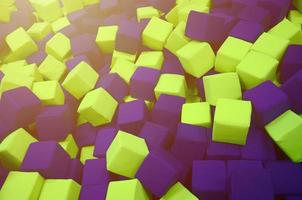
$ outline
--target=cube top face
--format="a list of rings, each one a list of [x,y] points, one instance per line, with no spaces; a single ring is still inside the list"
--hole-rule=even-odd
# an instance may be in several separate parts
[[[115,40],[117,32],[118,32],[118,26],[101,26],[100,28],[99,26],[98,33],[96,38],[96,42],[100,42],[113,41]]]
[[[68,37],[61,33],[58,33],[50,39],[46,44],[45,49],[47,53],[52,55],[58,59],[59,60],[63,60],[67,57],[71,50],[71,43]]]
[[[160,71],[155,69],[153,69],[146,67],[138,67],[133,76],[132,77],[132,81],[138,81],[147,82],[151,81],[158,80],[158,79],[160,75]]]
[[[261,24],[254,22],[242,20],[240,20],[233,28],[230,32],[230,36],[232,36],[238,38],[239,38],[248,42],[255,42],[259,35],[264,31],[264,27]]]
[[[250,49],[252,45],[252,43],[246,41],[230,36],[225,40],[225,41],[221,47],[218,52],[218,54],[221,53],[227,56],[229,56],[238,59],[242,59],[247,53]]]
[[[184,97],[186,96],[186,87],[187,89],[186,82],[184,76],[180,75],[172,74],[162,74],[160,77],[160,78],[157,85],[154,90],[157,99],[162,94],[166,94]]]
[[[198,198],[194,195],[184,186],[179,182],[178,182],[172,186],[168,191],[160,200],[180,200],[184,199],[189,200],[198,200]]]
[[[252,106],[250,101],[233,100],[229,99],[219,99],[216,106],[215,117],[214,121],[217,123],[227,125],[234,125],[242,127],[248,127],[250,126],[251,118]]]
[[[38,82],[34,83],[33,88],[33,93],[37,95],[41,100],[41,101],[47,105],[63,105],[65,102],[65,97],[62,89],[60,85],[57,81],[44,81],[42,82]]]
[[[160,70],[162,66],[164,60],[164,56],[163,52],[159,51],[145,51],[141,53],[136,62],[136,66],[140,66],[147,67],[155,69]]]
[[[269,32],[270,34],[284,38],[291,40],[293,38],[297,35],[300,30],[295,24],[288,20],[289,19],[284,18],[284,19],[272,28]]]

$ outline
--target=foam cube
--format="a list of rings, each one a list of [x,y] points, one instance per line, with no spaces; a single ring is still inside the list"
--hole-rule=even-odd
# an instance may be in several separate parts
[[[267,125],[265,127],[266,130],[270,136],[275,142],[285,153],[293,162],[297,162],[297,163],[302,161],[301,152],[302,145],[298,142],[300,139],[300,134],[302,127],[302,121],[301,117],[293,112],[294,111],[289,110],[284,113]]]
[[[193,163],[192,174],[192,190],[193,192],[198,198],[203,199],[227,199],[226,168],[225,162],[223,161],[219,161],[213,160],[215,161],[194,161]]]
[[[82,147],[80,155],[80,160],[82,164],[85,164],[87,160],[92,160],[97,158],[93,156],[94,148],[96,147],[92,146],[85,146],[83,147]]]
[[[79,147],[90,146],[94,144],[95,142],[96,136],[98,129],[89,123],[88,122],[84,122],[84,123],[78,126],[74,132],[74,134],[73,134],[75,138],[76,142]]]
[[[148,24],[144,30],[142,34],[143,44],[149,48],[155,50],[162,50],[169,36],[173,29],[173,24],[156,17],[152,17]]]
[[[268,33],[269,33],[275,36],[280,37],[286,39],[291,41],[289,42],[294,42],[297,38],[299,34],[300,31],[301,33],[301,29],[298,27],[293,23],[288,20],[288,19],[285,18],[276,25],[274,27],[270,29]]]
[[[127,53],[120,51],[114,50],[112,55],[112,59],[111,66],[113,66],[118,59],[123,59],[134,63],[136,59],[136,53],[134,54]]]
[[[97,81],[99,77],[98,73],[88,64],[86,62],[82,61],[69,72],[62,84],[63,87],[71,94],[77,99],[81,99],[85,94],[94,88]]]
[[[41,100],[43,104],[48,105],[63,105],[65,102],[65,97],[62,89],[58,81],[45,81],[41,82],[35,82],[32,89],[33,93]]]
[[[237,160],[241,159],[241,147],[237,145],[228,144],[222,143],[218,143],[210,141],[207,147],[206,158],[208,160]]]
[[[115,43],[116,37],[118,30],[118,26],[102,26],[98,28],[98,34],[97,32],[96,42],[101,51],[105,53],[111,53],[114,51],[115,47]]]
[[[81,189],[80,195],[79,199],[83,200],[87,199],[92,200],[106,199],[107,186],[101,185],[86,185],[88,186],[83,186]]]
[[[10,6],[8,6],[4,4],[5,5],[0,5],[0,22],[2,23],[6,23],[10,22],[11,18],[11,14],[12,12],[9,7]]]
[[[172,186],[176,183],[179,178],[180,172],[180,165],[176,159],[172,155],[165,151],[161,150],[152,150],[147,156],[144,160],[142,164],[135,175],[138,180],[140,180],[143,185],[157,197],[163,196],[168,190]]]
[[[81,0],[62,0],[63,6],[64,4],[63,10],[67,13],[72,13],[83,9],[84,8],[83,1]]]
[[[170,35],[167,40],[166,45],[165,43],[165,48],[172,52],[174,54],[176,54],[178,50],[184,46],[188,43],[189,43],[190,39],[189,38],[185,36],[185,29],[186,25],[185,22],[180,22],[175,28]]]
[[[6,91],[18,88],[25,87],[29,89],[31,89],[34,81],[34,78],[30,76],[24,76],[24,74],[17,72],[15,73],[11,73],[7,74],[2,78],[0,88],[1,93]]]
[[[155,99],[154,90],[160,76],[160,71],[153,69],[145,67],[139,67],[135,72],[132,77],[130,83],[130,95],[136,98],[148,100],[152,101]]]
[[[262,127],[269,123],[277,117],[282,114],[286,111],[290,109],[290,103],[288,98],[286,94],[281,89],[276,86],[271,81],[267,81],[250,90],[245,91],[243,95],[243,98],[252,102],[253,106],[253,111],[255,122],[258,127]]]
[[[143,186],[138,179],[130,179],[132,180],[118,181],[113,181],[109,184],[106,197],[106,200],[113,200],[117,199],[132,200],[148,200],[150,199],[148,195]]]
[[[137,60],[135,64],[139,67],[141,66],[155,69],[160,70],[164,61],[164,56],[163,52],[159,51],[145,51],[141,53]]]
[[[83,186],[92,185],[102,185],[106,186],[109,184],[110,176],[110,175],[106,168],[106,160],[104,159],[94,159],[92,160],[87,160],[84,166],[83,173],[82,184]]]
[[[226,99],[219,99],[216,105],[216,108],[214,120],[213,134],[212,139],[216,142],[221,142],[241,145],[245,145],[250,125],[251,119],[252,106],[250,101],[246,101]]]
[[[290,45],[287,50],[281,62],[280,63],[280,80],[283,84],[284,83],[288,80],[295,74],[300,70],[302,69],[302,63],[300,57],[301,52],[302,54],[302,46],[300,45]]]
[[[36,172],[23,172],[11,171],[8,176],[4,184],[1,189],[0,196],[0,198],[4,200],[15,199],[34,200],[38,200],[39,198],[40,192],[43,186],[44,181],[43,177]]]
[[[46,2],[43,0],[35,0],[31,2],[31,3],[36,11],[39,18],[43,20],[44,21],[48,21],[50,22],[55,20],[63,15],[63,12],[60,6],[60,2],[57,0],[51,0]]]
[[[106,91],[102,88],[98,88],[87,93],[81,102],[77,112],[90,122],[93,126],[97,126],[105,124],[110,123],[115,113],[118,104],[116,100]]]
[[[301,17],[302,17],[301,13],[297,10],[290,10],[288,15],[288,19],[297,26],[299,27],[302,23]]]
[[[252,45],[252,43],[233,37],[229,36],[225,41],[219,49],[217,53],[216,59],[215,62],[215,70],[218,72],[234,72],[236,71],[236,67],[249,51]]]
[[[20,27],[11,33],[6,36],[5,40],[11,51],[15,56],[22,59],[23,58],[25,58],[37,51],[38,51],[38,47],[36,44],[29,35],[24,29],[25,28]]]
[[[182,123],[194,125],[199,126],[207,127],[209,128],[211,126],[212,122],[211,117],[210,106],[208,102],[198,102],[196,103],[189,103],[183,104],[182,108],[181,121]]]
[[[154,147],[158,148],[162,147],[162,148],[166,147],[168,143],[170,138],[169,139],[170,133],[169,135],[169,130],[167,127],[151,122],[146,122],[143,126],[139,134],[140,137],[145,139],[146,142],[149,148],[153,148]]]
[[[115,63],[113,64],[112,64],[110,73],[117,73],[128,85],[130,82],[131,78],[134,73],[136,69],[137,68],[133,62],[122,59],[117,59]]]
[[[257,160],[256,161],[252,160],[228,160],[227,163],[227,177],[230,178],[231,178],[232,174],[237,171],[241,170],[245,170],[262,169],[264,168],[264,166],[262,162]]]
[[[79,149],[72,135],[70,134],[69,134],[64,141],[63,141],[59,143],[63,149],[67,152],[72,159],[75,159],[77,156]]]
[[[1,142],[0,147],[0,155],[1,161],[4,167],[10,170],[18,170],[31,143],[38,141],[33,137],[26,131],[22,128],[16,130],[11,133]],[[17,145],[19,147],[16,149]]]
[[[165,195],[160,198],[160,200],[180,200],[184,199],[189,200],[198,200],[198,198],[193,194],[184,186],[179,182],[178,182],[172,186]]]
[[[158,82],[155,88],[154,89],[155,95],[157,99],[159,98],[161,94],[166,94],[178,96],[183,97],[187,96],[186,95],[187,86],[186,84],[185,77],[181,75],[173,74],[162,74],[160,77]]]
[[[240,78],[242,85],[243,89],[251,89],[265,81],[274,79],[279,62],[275,59],[265,54],[254,51],[250,51],[242,61],[237,65],[237,69],[236,70]]]
[[[64,150],[57,142],[53,141],[48,141],[44,142],[35,142],[30,145],[27,151],[20,168],[21,171],[34,172],[38,172],[45,178],[50,179],[61,179],[65,178],[68,172],[71,160],[68,154]]]
[[[71,53],[71,43],[69,38],[63,34],[61,33],[56,33],[46,44],[45,49],[46,53],[53,56],[57,59],[61,61],[62,61],[68,57]]]
[[[233,99],[241,99],[242,96],[241,91],[241,87],[239,78],[237,74],[238,73],[228,72],[230,73],[225,73],[214,75],[204,76],[203,79],[206,101],[210,103],[212,105],[216,105],[217,101],[222,98]]]
[[[68,18],[66,17],[63,17],[59,18],[53,22],[51,24],[52,31],[56,33],[71,25],[71,24]]]
[[[67,69],[64,63],[58,60],[54,57],[52,55],[48,55],[42,62],[39,67],[38,69],[39,71],[45,79],[50,80],[58,80],[58,81],[62,78],[65,73]]]
[[[159,10],[158,10],[152,6],[148,6],[144,7],[137,8],[136,12],[137,20],[139,22],[140,22],[145,19],[149,19],[153,17],[160,17],[160,13],[161,14]]]
[[[257,39],[265,30],[264,26],[256,22],[243,20],[239,20],[236,24],[231,30],[229,35],[236,38],[249,42],[254,43]]]
[[[71,179],[75,181],[80,184],[81,184],[82,180],[83,166],[83,165],[80,161],[80,160],[76,158],[77,159],[72,159],[70,164],[68,172],[66,177],[67,179]]]
[[[39,200],[50,200],[55,199],[59,200],[78,199],[81,187],[79,184],[72,180],[68,179],[47,179],[49,180],[45,180],[43,187],[40,194]]]
[[[144,139],[135,136],[125,132],[119,131],[110,146],[106,153],[107,163],[107,169],[111,172],[131,178],[134,178],[135,174],[145,158],[149,153],[149,151]],[[127,164],[131,162],[131,165]]]
[[[185,71],[191,75],[197,78],[199,78],[209,71],[214,65],[215,59],[215,55],[211,47],[208,43],[203,42],[191,41],[178,50],[176,53]]]
[[[288,39],[284,39],[273,35],[269,33],[263,33],[255,42],[251,48],[251,50],[253,50],[259,52],[260,52],[278,60],[282,60],[281,59],[285,52],[289,44],[289,40]]]
[[[106,152],[114,139],[118,131],[116,128],[106,127],[104,128],[99,130],[97,133],[95,144],[94,156],[99,157],[101,158],[106,156]]]
[[[46,37],[50,32],[51,34],[51,27],[49,23],[47,22],[36,22],[38,23],[34,23],[27,31],[28,33],[34,40],[39,41],[40,41]]]

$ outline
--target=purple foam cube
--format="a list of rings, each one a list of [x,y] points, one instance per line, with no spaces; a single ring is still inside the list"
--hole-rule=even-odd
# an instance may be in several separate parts
[[[158,150],[152,150],[147,156],[141,165],[136,174],[136,178],[138,178],[143,185],[149,190],[157,197],[160,197],[164,195],[172,185],[174,185],[180,178],[181,170],[182,168],[180,163],[168,152],[162,150],[156,149]]]
[[[185,98],[176,96],[162,94],[156,102],[152,111],[152,115],[151,117],[153,122],[166,126],[172,131],[176,129],[178,124],[180,121],[182,106],[185,102]]]
[[[302,200],[302,195],[288,195],[290,196],[286,196],[285,199],[286,200]]]
[[[80,194],[79,200],[105,200],[106,198],[107,186],[101,185],[85,185],[87,186],[82,186]]]
[[[139,67],[135,72],[131,79],[130,84],[130,93],[132,97],[145,100],[153,101],[155,100],[154,89],[158,81],[160,75],[160,71],[159,70],[143,67]]]
[[[33,94],[28,88],[24,87],[19,88],[15,89],[4,92],[2,95],[0,103],[0,118],[7,126],[17,128],[21,127],[25,127],[29,125],[34,122],[35,118],[41,110],[42,106],[41,102],[36,95]]]
[[[248,170],[259,169],[263,169],[263,163],[261,161],[247,160],[228,160],[227,163],[227,177],[230,178],[234,172],[241,170]]]
[[[123,102],[124,97],[128,95],[129,91],[128,90],[128,86],[126,82],[116,73],[105,74],[101,79],[100,77],[99,81],[96,87],[102,87],[110,93],[112,97],[113,97],[119,102]]]
[[[232,2],[229,0],[212,0],[212,8],[226,7],[230,7]]]
[[[78,183],[81,184],[82,180],[83,165],[80,161],[79,159],[72,159],[69,167],[67,177],[65,178],[70,179],[72,179]]]
[[[301,57],[302,53],[302,46],[300,45],[290,45],[287,50],[280,64],[280,79],[282,83],[286,82],[286,81],[300,70],[302,70],[302,61]]]
[[[175,74],[184,75],[185,73],[183,68],[178,58],[168,50],[166,49],[163,50],[164,54],[164,58],[165,57],[163,65],[161,71],[162,73]]]
[[[269,170],[271,174],[273,185],[274,190],[275,194],[286,195],[302,195],[302,181],[301,183],[302,175],[302,166],[298,164],[295,164],[289,161],[269,161],[265,163],[265,168]]]
[[[248,136],[247,140],[246,145],[241,148],[242,159],[249,160],[260,160],[264,161],[269,160],[276,160],[277,158],[275,150],[275,147],[273,142],[264,131],[260,130],[261,129],[252,128],[249,133]]]
[[[91,123],[86,123],[81,125],[76,128],[74,134],[73,133],[76,142],[79,147],[87,146],[92,145],[95,143],[97,131],[98,129],[90,124]]]
[[[6,123],[0,120],[0,142],[2,142],[11,132],[15,130],[15,128],[13,127],[8,126]]]
[[[4,168],[1,164],[0,162],[0,190],[2,186],[5,181],[8,174],[8,171],[5,169]]]
[[[151,122],[146,122],[142,128],[139,135],[142,138],[144,138],[149,148],[150,149],[155,147],[156,148],[163,148],[167,147],[169,140],[169,134],[170,136],[169,130],[167,127]]]
[[[84,61],[87,63],[89,63],[89,62],[88,58],[84,55],[80,55],[75,57],[74,57],[66,62],[66,65],[69,71],[70,71],[81,62]]]
[[[238,18],[244,20],[258,23],[264,26],[265,27],[269,27],[271,23],[271,18],[269,10],[266,9],[258,6],[249,6],[244,8],[239,12],[238,17]]]
[[[112,127],[106,127],[104,128],[100,128],[102,129],[98,130],[96,139],[94,152],[94,156],[101,158],[106,156],[107,149],[108,149],[115,137],[118,131],[116,128]]]
[[[274,194],[273,187],[269,171],[264,169],[255,168],[253,169],[237,169],[239,170],[233,172],[231,176],[230,189],[230,200],[256,200],[254,199],[261,200],[274,200]]]
[[[84,166],[83,171],[82,184],[83,186],[92,185],[102,185],[107,186],[109,182],[110,177],[110,173],[107,171],[106,164],[106,160],[104,159],[95,159],[91,160],[87,160]]]
[[[53,179],[65,179],[68,174],[69,167],[71,162],[69,155],[65,151],[57,142],[51,141],[47,141],[45,142],[35,142],[30,145],[28,150],[20,167],[21,171],[34,172],[39,172],[44,178]]]
[[[178,128],[177,127],[176,137],[171,149],[172,154],[179,160],[185,164],[191,167],[193,160],[199,160],[204,159],[206,151],[208,141],[207,134],[208,129],[202,127],[186,124],[179,123]]]
[[[118,110],[118,112],[117,123],[120,129],[127,132],[135,134],[138,134],[140,131],[145,122],[149,119],[149,112],[147,107],[144,101],[142,100],[137,100],[129,102],[120,104]]]
[[[266,81],[256,87],[249,90],[245,91],[243,95],[243,99],[251,101],[253,106],[253,118],[255,119],[255,123],[258,127],[262,127],[266,125],[272,121],[277,117],[286,111],[290,109],[290,103],[287,95],[271,81]]]
[[[64,140],[69,133],[71,133],[74,127],[76,122],[73,114],[71,111],[71,107],[65,104],[66,105],[58,106],[48,106],[44,107],[40,113],[36,118],[36,125],[37,135],[38,139],[43,141],[48,140],[53,140],[60,141]]]
[[[37,63],[35,64],[40,65],[44,59],[45,59],[47,54],[46,55],[45,51],[40,50],[36,52],[31,55],[26,59],[28,63]]]
[[[222,143],[210,142],[207,147],[206,155],[208,161],[209,160],[239,160],[241,157],[241,147],[237,145],[227,144]]]
[[[244,40],[248,42],[255,42],[260,35],[265,31],[264,27],[260,24],[255,22],[249,21],[241,20],[236,23],[236,24],[231,30],[229,35],[236,38]]]
[[[210,161],[194,161],[193,163],[192,174],[192,191],[198,198],[208,200],[223,200],[227,199],[227,195],[226,172],[226,165],[224,161],[208,160]]]

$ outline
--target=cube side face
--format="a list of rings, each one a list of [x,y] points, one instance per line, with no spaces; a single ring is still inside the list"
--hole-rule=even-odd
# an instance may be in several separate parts
[[[105,53],[111,53],[114,51],[115,45],[116,35],[118,31],[118,26],[102,26],[104,27],[99,27],[97,36],[96,41],[97,44],[100,49]]]
[[[57,80],[59,81],[65,73],[67,69],[65,65],[66,64],[64,64],[52,56],[48,55],[40,65],[38,69],[38,70],[42,75],[42,76],[48,80]]]
[[[195,125],[199,126],[208,127],[208,129],[211,125],[211,118],[210,105],[207,103],[192,103],[190,104],[184,104],[182,108],[181,121],[182,123]]]
[[[212,140],[216,142],[228,143],[230,144],[245,145],[249,129],[249,127],[242,127],[234,125],[226,124],[227,125],[218,122],[214,122],[213,133]]]
[[[46,43],[45,48],[46,53],[47,53],[53,56],[57,59],[61,61],[68,57],[71,52],[71,44],[69,38],[68,38],[64,35],[62,33],[58,33]]]

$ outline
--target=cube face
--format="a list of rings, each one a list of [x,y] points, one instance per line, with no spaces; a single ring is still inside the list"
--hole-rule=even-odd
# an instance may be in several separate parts
[[[210,70],[214,65],[215,59],[215,55],[211,47],[208,43],[203,42],[191,41],[180,49],[176,53],[185,71],[193,76],[197,78],[199,78]]]
[[[168,191],[160,200],[180,200],[184,199],[189,200],[198,200],[198,198],[193,194],[184,186],[179,182],[178,182],[172,186]]]
[[[167,40],[166,45],[165,43],[165,48],[172,52],[174,54],[176,54],[178,50],[187,44],[190,40],[190,39],[185,36],[185,26],[186,26],[185,22],[180,22],[175,28],[170,35]]]
[[[239,76],[242,83],[243,88],[246,89],[251,89],[265,81],[269,80],[273,80],[276,73],[277,67],[279,62],[275,59],[268,56],[264,54],[253,51],[250,51],[246,56],[237,66],[237,70],[236,70]]]
[[[35,95],[37,95],[44,105],[64,105],[65,101],[65,98],[64,93],[60,85],[57,81],[45,81],[41,82],[38,82],[34,83],[33,88],[32,90]]]
[[[4,184],[1,189],[0,198],[3,199],[15,199],[34,200],[38,200],[39,198],[40,192],[43,185],[44,181],[43,177],[36,172],[23,172],[11,171],[8,176]]]
[[[61,33],[58,33],[50,39],[46,44],[45,49],[46,53],[47,53],[53,56],[57,59],[61,61],[68,57],[71,52],[71,43],[68,37]]]
[[[295,24],[288,20],[288,19],[285,18],[281,21],[271,29],[270,29],[269,33],[275,36],[290,40],[290,41],[294,41],[295,37],[299,34],[300,29]]]
[[[250,125],[252,108],[251,102],[247,101],[233,100],[229,99],[221,99],[217,102],[215,114],[213,131],[213,135],[212,139],[216,142],[221,142],[241,145],[245,144]]]
[[[148,148],[144,140],[140,138],[125,132],[119,131],[110,146],[106,153],[107,159],[107,169],[112,172],[121,175],[131,178],[134,178],[135,174],[145,158],[149,153]]]
[[[95,146],[85,146],[81,148],[80,159],[80,160],[83,165],[85,164],[87,160],[90,160],[97,159],[97,158],[93,156],[93,151],[94,153]]]
[[[63,76],[65,73],[67,69],[65,65],[65,64],[58,60],[54,57],[50,55],[48,55],[40,65],[38,69],[38,71],[42,74],[45,79],[50,80],[55,80],[59,81]]]
[[[241,99],[242,96],[241,91],[241,87],[239,78],[237,74],[238,73],[234,73],[230,72],[231,73],[225,73],[214,75],[205,76],[203,77],[203,81],[205,93],[206,100],[212,105],[216,105],[217,101],[221,98],[236,99]]]
[[[230,32],[230,36],[238,38],[252,43],[256,41],[260,34],[265,30],[264,26],[256,22],[243,20],[240,20],[233,28]]]
[[[301,138],[302,121],[301,117],[293,112],[294,111],[289,110],[281,115],[269,124],[265,126],[266,131],[267,131],[270,136],[292,161],[298,163],[302,161],[302,158],[300,153],[302,148],[302,144],[298,142]]]
[[[302,49],[301,45],[290,45],[287,50],[281,62],[280,63],[280,81],[283,83],[287,82],[290,78],[302,69],[302,63],[300,59],[300,54],[302,53]]]
[[[170,23],[156,17],[152,17],[148,24],[144,30],[142,34],[143,42],[144,45],[154,50],[162,50],[165,44],[165,43],[173,29],[173,24]],[[160,29],[160,33],[159,31]]]
[[[251,48],[252,50],[263,53],[276,59],[276,60],[280,60],[285,52],[289,44],[289,40],[278,37],[268,33],[263,33],[256,41]]]
[[[116,35],[118,31],[118,26],[103,26],[99,27],[96,39],[96,42],[101,51],[105,53],[111,53],[114,51],[115,45]]]
[[[186,82],[184,76],[173,74],[162,74],[154,90],[156,98],[158,99],[161,94],[166,94],[178,96],[183,97],[187,96],[186,95],[186,91],[187,87]]]
[[[62,85],[68,92],[72,94],[75,98],[80,99],[88,92],[94,88],[97,81],[99,77],[98,73],[89,65],[86,62],[82,61],[69,73],[63,82]]]
[[[234,72],[236,71],[236,67],[249,51],[252,45],[252,43],[239,39],[231,36],[227,38],[218,51],[217,54],[215,62],[215,70],[219,72]]]
[[[187,103],[183,105],[182,109],[181,122],[187,124],[195,125],[199,126],[208,127],[208,129],[211,125],[211,114],[210,107],[209,103],[205,102],[199,102],[197,103]]]
[[[28,33],[34,40],[39,41],[41,40],[48,35],[51,31],[51,27],[49,23],[47,22],[41,22],[37,23],[34,23],[27,31]]]
[[[37,12],[38,17],[44,21],[48,21],[50,22],[55,20],[62,16],[63,14],[62,10],[60,6],[60,2],[57,0],[51,0],[47,2],[46,2],[42,0],[36,0],[32,2],[31,3]]]
[[[164,56],[163,52],[159,51],[144,51],[146,52],[142,52],[138,58],[135,64],[138,66],[151,67],[149,68],[160,70],[164,61]]]
[[[152,6],[146,6],[148,7],[143,7],[137,8],[137,12],[136,13],[137,17],[137,21],[140,22],[144,19],[148,19],[154,17],[160,17],[160,13],[157,9]]]
[[[111,69],[110,73],[117,73],[128,85],[130,82],[131,78],[133,75],[137,67],[136,67],[134,63],[123,59],[117,59],[115,63],[113,63],[112,67],[111,65]]]

